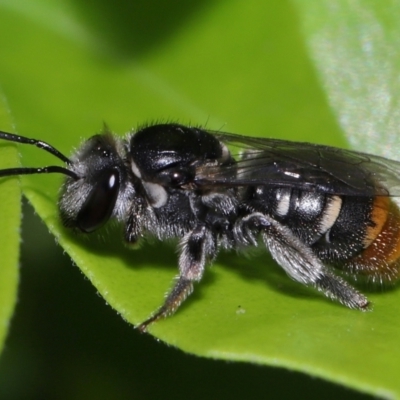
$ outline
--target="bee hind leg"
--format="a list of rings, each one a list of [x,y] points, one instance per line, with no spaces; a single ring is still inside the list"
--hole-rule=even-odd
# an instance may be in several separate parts
[[[265,244],[272,256],[291,278],[306,285],[314,287],[329,298],[336,300],[348,307],[364,311],[369,309],[369,303],[366,297],[341,278],[330,271],[313,252],[311,248],[297,237],[293,233],[290,229],[269,216],[258,212],[255,212],[245,217],[241,223],[242,225],[238,231],[250,233],[250,240],[260,233]]]

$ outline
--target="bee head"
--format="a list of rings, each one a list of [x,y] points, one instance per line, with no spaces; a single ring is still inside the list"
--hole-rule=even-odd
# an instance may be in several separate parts
[[[126,171],[124,167],[124,150],[122,144],[115,139],[109,132],[101,134],[93,136],[82,145],[71,158],[70,170],[76,175],[67,177],[62,187],[59,202],[59,208],[62,221],[65,226],[88,233],[100,228],[113,216],[122,211],[116,206],[121,190],[125,188],[126,178]]]

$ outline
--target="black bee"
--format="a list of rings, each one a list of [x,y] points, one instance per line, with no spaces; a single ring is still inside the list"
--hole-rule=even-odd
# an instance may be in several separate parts
[[[367,298],[333,272],[332,265],[351,275],[363,275],[376,282],[398,280],[400,260],[400,211],[390,197],[400,195],[400,163],[372,155],[325,146],[272,139],[258,139],[175,124],[160,124],[143,127],[123,138],[112,135],[108,130],[89,139],[69,159],[47,143],[4,132],[0,133],[0,139],[38,146],[64,161],[67,167],[51,166],[40,168],[16,168],[0,170],[0,176],[46,173],[60,173],[66,175],[59,199],[59,210],[63,225],[87,233],[93,232],[113,217],[123,223],[125,240],[132,243],[149,234],[161,239],[179,238],[179,275],[161,307],[137,328],[144,332],[149,324],[175,312],[193,289],[193,283],[201,280],[206,264],[212,262],[220,248],[235,249],[263,243],[286,273],[295,280],[313,287],[350,308],[365,310],[369,307]]]

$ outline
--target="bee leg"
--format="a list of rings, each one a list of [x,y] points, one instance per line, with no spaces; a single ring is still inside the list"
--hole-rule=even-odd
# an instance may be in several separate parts
[[[184,278],[179,275],[173,288],[168,294],[163,305],[148,319],[137,326],[137,329],[142,332],[146,331],[148,326],[154,322],[169,315],[173,314],[183,301],[192,293],[193,289],[193,282]]]
[[[261,233],[264,242],[273,257],[286,272],[291,277],[295,280],[304,284],[312,286],[323,293],[328,297],[336,300],[348,307],[361,310],[367,310],[369,305],[367,298],[341,278],[333,273],[316,257],[311,248],[294,235],[290,229],[269,216],[256,212],[243,219],[242,226],[242,231]]]
[[[216,255],[216,241],[210,230],[203,225],[200,225],[184,237],[180,244],[181,252],[179,260],[179,266],[180,272],[172,289],[167,295],[163,305],[149,318],[137,327],[140,331],[145,332],[148,326],[155,321],[173,314],[187,297],[193,292],[193,283],[199,281],[202,277],[206,261]]]

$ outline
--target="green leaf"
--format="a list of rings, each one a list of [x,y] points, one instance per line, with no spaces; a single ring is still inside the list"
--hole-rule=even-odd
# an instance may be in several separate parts
[[[386,88],[396,88],[396,73],[381,74],[382,66],[397,67],[387,55],[397,52],[398,27],[381,16],[383,7],[367,2],[263,2],[256,0],[245,2],[169,2],[166,8],[159,2],[76,2],[65,0],[2,0],[0,4],[0,81],[12,111],[18,133],[46,140],[67,154],[84,139],[100,130],[104,121],[120,135],[143,122],[158,120],[177,120],[184,123],[205,124],[210,128],[253,135],[345,145],[340,126],[354,143],[371,104],[381,105],[373,95],[383,80]],[[201,356],[280,366],[301,371],[378,395],[397,396],[400,390],[396,372],[399,366],[397,309],[400,295],[396,289],[375,294],[370,288],[363,288],[375,305],[373,313],[359,313],[330,302],[318,294],[291,281],[263,251],[249,258],[234,254],[222,254],[190,298],[176,315],[151,327],[151,333],[168,343]],[[63,247],[110,305],[128,321],[137,324],[159,306],[177,271],[175,249],[167,244],[149,243],[136,250],[126,249],[122,242],[122,228],[113,226],[98,236],[76,236],[61,227],[55,202],[62,177],[48,176],[23,177],[23,192]],[[391,52],[380,51],[365,73],[359,36],[361,26],[372,44],[379,39]],[[50,155],[25,146],[20,148],[24,166],[58,164]],[[374,127],[373,132],[381,137],[382,131]],[[387,114],[397,107],[385,107]],[[372,124],[377,112],[370,112]],[[368,89],[369,97],[363,91],[364,83]],[[391,35],[382,34],[389,28]]]
[[[20,204],[21,194],[20,185],[17,178],[13,177],[11,178],[2,178],[0,181],[0,215],[1,227],[0,232],[1,254],[0,283],[0,352],[3,348],[4,344],[9,329],[11,317],[15,308],[19,273],[18,272],[19,246],[20,228],[21,208]],[[0,145],[0,169],[13,167],[18,164],[18,160],[16,146],[7,142],[2,142]],[[11,129],[9,110],[3,94],[0,98],[0,126],[7,130]]]

